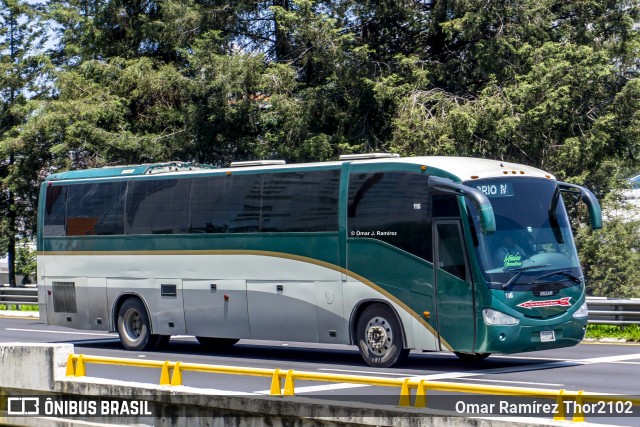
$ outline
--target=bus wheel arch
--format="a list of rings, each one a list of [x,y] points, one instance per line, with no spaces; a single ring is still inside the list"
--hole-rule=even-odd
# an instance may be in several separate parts
[[[409,352],[406,345],[406,339],[402,321],[395,310],[385,302],[373,300],[364,302],[354,309],[351,321],[352,344],[357,346],[364,361],[370,366],[386,368],[399,364],[406,358]]]
[[[144,301],[139,295],[129,294],[120,296],[114,307],[115,314],[114,318],[115,328],[119,335],[121,343],[127,350],[140,351],[148,351],[167,344],[171,336],[152,334],[151,320],[148,309]]]

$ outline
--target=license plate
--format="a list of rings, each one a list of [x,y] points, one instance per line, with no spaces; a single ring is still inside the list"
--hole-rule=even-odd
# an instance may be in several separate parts
[[[550,342],[555,341],[555,336],[554,331],[541,331],[540,334],[540,341],[543,342]]]

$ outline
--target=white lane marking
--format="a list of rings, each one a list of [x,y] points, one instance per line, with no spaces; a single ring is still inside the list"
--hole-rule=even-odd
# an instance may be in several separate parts
[[[358,384],[342,383],[335,383],[337,384],[321,385],[315,386],[295,387],[295,394],[316,392],[325,391],[347,389],[366,387],[371,387],[367,385]],[[253,392],[253,393],[258,394],[271,394],[271,390],[262,390]]]
[[[372,371],[347,370],[343,369],[320,368],[318,371],[340,372],[344,373],[357,374],[369,374],[378,376],[383,375],[403,377],[403,378],[409,376],[408,374],[404,373],[392,373]]]
[[[496,380],[489,379],[473,378],[460,378],[460,380],[467,381],[487,382],[500,383],[522,384],[533,385],[548,386],[561,387],[565,384],[549,383],[532,382],[518,381]]]
[[[464,372],[451,372],[434,374],[422,376],[407,376],[408,378],[422,380],[442,380],[463,379],[490,374],[497,374],[532,371],[591,364],[602,363],[612,363],[629,360],[640,359],[640,354],[630,354],[617,356],[599,357],[588,359],[582,359],[562,361],[556,361],[516,367],[498,368],[483,370]],[[295,387],[296,394],[300,393],[311,392],[336,390],[350,388],[368,387],[367,386],[358,384],[339,383],[335,384],[331,384],[307,387]],[[269,394],[268,390],[264,391],[258,391],[255,393],[264,394]],[[534,357],[530,360],[539,360]]]
[[[640,359],[640,354],[629,354],[627,355],[609,356],[603,357],[599,357],[588,359],[575,360],[575,362],[586,364],[603,363],[615,363],[615,362],[631,360],[636,359]]]
[[[50,334],[58,334],[81,335],[98,336],[113,337],[117,337],[116,335],[110,334],[106,332],[100,333],[75,332],[59,331],[40,330],[30,329],[7,328],[4,329],[7,331],[30,332],[36,332]]]
[[[495,368],[468,372],[475,375],[496,374],[520,372],[534,371],[576,366],[584,364],[579,361],[567,360],[569,361],[557,362],[551,362],[518,366],[513,367]]]
[[[296,394],[300,393],[322,391],[327,391],[344,389],[349,388],[372,387],[368,385],[344,383],[333,383],[333,384],[305,387],[295,387],[295,392]],[[402,376],[407,378],[416,379],[434,380],[441,379],[453,379],[468,376],[483,375],[478,373],[467,373],[457,372],[455,373],[449,373],[420,376]],[[265,394],[269,394],[271,390],[265,390],[261,391],[257,391],[254,393]]]
[[[551,361],[555,361],[559,362],[561,361],[565,361],[565,359],[552,358],[524,356],[517,356],[505,354],[506,355],[491,355],[491,359],[515,359],[532,360]]]

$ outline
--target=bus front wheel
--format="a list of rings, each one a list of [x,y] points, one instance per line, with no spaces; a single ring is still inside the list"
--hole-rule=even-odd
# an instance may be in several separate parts
[[[402,333],[400,324],[394,312],[387,306],[380,304],[375,304],[368,307],[363,311],[358,320],[356,330],[356,334],[357,344],[361,355],[365,362],[370,366],[384,368],[391,367],[401,362],[407,357],[409,350],[403,348]]]
[[[127,350],[140,351],[152,350],[160,344],[168,342],[169,336],[155,335],[151,333],[150,321],[144,304],[138,298],[129,298],[123,303],[118,312],[117,323],[117,328],[121,343]]]

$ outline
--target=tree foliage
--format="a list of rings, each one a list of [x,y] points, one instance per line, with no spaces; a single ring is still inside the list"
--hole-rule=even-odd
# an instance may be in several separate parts
[[[15,286],[16,239],[20,236],[28,235],[35,227],[35,207],[33,193],[27,182],[28,178],[22,175],[22,170],[26,163],[25,158],[29,156],[15,140],[28,118],[31,111],[28,101],[29,97],[36,99],[49,89],[42,79],[48,61],[41,53],[42,44],[45,39],[43,28],[39,25],[39,12],[26,2],[18,0],[0,0],[0,254],[8,256],[9,280],[11,286]]]
[[[21,54],[8,50],[7,22],[16,7],[37,11],[16,0],[1,0],[0,54],[2,58],[0,135],[5,200],[11,187],[23,205],[17,221],[32,231],[38,181],[49,172],[62,169],[179,159],[223,165],[230,161],[257,158],[283,158],[290,161],[326,160],[348,151],[392,151],[407,155],[459,155],[497,158],[545,168],[561,179],[590,186],[609,206],[626,175],[636,172],[640,162],[640,40],[639,36],[640,6],[636,1],[612,0],[486,2],[477,0],[377,1],[287,0],[226,2],[215,0],[49,0],[39,7],[47,19],[21,20]],[[575,226],[585,271],[591,280],[612,284],[591,289],[615,294],[615,283],[625,277],[602,273],[602,259],[624,273],[635,268],[634,256],[615,256],[616,251],[604,250],[610,242],[625,241],[621,254],[638,249],[632,224],[614,221],[601,232],[589,233]],[[44,78],[33,74],[37,48],[33,40],[48,27],[54,29],[56,43],[46,52],[55,70]],[[634,283],[624,295],[640,292]]]

